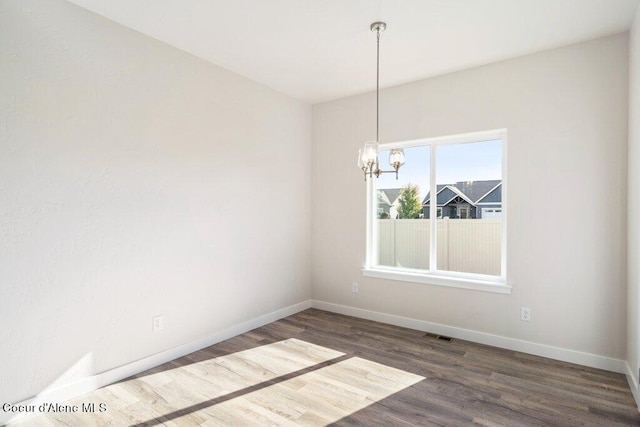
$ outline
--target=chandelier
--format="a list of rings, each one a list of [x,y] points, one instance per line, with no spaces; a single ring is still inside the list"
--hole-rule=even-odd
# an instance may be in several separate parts
[[[379,133],[379,97],[380,53],[380,33],[386,29],[386,23],[382,22],[375,22],[370,25],[371,31],[376,33],[377,45],[377,56],[376,93],[376,140],[366,142],[363,148],[359,149],[358,160],[358,166],[363,171],[365,180],[374,176],[378,177],[383,173],[395,173],[396,179],[398,179],[398,170],[405,162],[405,158],[403,149],[397,148],[390,150],[389,163],[393,168],[393,170],[381,170],[379,167],[378,153]]]

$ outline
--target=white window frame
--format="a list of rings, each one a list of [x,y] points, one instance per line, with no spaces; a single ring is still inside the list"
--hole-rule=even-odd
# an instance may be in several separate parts
[[[361,273],[365,276],[385,279],[436,285],[506,294],[510,294],[512,286],[507,281],[506,271],[507,237],[507,133],[506,129],[493,130],[440,137],[390,143],[380,144],[379,150],[387,150],[395,148],[406,148],[420,146],[430,146],[430,220],[430,236],[436,236],[437,221],[436,164],[436,150],[438,146],[496,140],[502,140],[502,206],[501,274],[497,276],[438,270],[434,268],[437,264],[437,243],[435,238],[430,239],[430,269],[426,270],[394,267],[374,264],[378,258],[378,240],[376,222],[376,179],[367,179],[367,204],[366,227],[367,236],[366,261]]]

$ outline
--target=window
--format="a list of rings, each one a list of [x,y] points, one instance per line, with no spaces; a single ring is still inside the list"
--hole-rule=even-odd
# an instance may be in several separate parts
[[[506,130],[499,130],[438,138],[380,145],[380,158],[388,157],[386,150],[401,147],[405,150],[406,164],[400,169],[399,180],[391,173],[368,181],[369,211],[367,229],[367,262],[363,274],[371,276],[493,291],[506,293],[511,289],[506,284],[506,182],[505,178],[506,148]],[[397,217],[381,218],[377,213],[381,203],[376,195],[379,191],[397,197]]]

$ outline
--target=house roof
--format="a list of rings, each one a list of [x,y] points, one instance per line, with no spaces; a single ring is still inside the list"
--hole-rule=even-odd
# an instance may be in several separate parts
[[[486,204],[501,203],[502,199],[502,184],[501,182],[492,189],[479,199],[476,202],[476,204]]]
[[[394,204],[404,189],[400,188],[392,188],[390,189],[378,189],[378,197],[379,201],[386,203],[390,206]]]
[[[485,180],[481,181],[468,181],[458,182],[454,185],[471,200],[476,203],[484,196],[496,186],[501,183],[501,180]]]
[[[453,186],[447,186],[454,194],[454,196],[450,198],[449,199],[445,204],[447,204],[453,200],[457,197],[459,197],[463,199],[469,203],[469,204],[473,204],[474,202],[460,190],[457,188]]]
[[[444,190],[447,189],[451,192],[461,197],[471,204],[475,204],[494,190],[501,184],[501,180],[480,180],[476,181],[460,181],[453,184],[443,184],[437,185],[438,203],[439,205],[448,203],[453,197],[446,197],[447,200],[441,200],[440,194],[444,194]],[[422,203],[424,205],[428,205],[430,200],[430,193],[427,193]]]
[[[392,205],[388,199],[388,198],[385,193],[381,192],[382,191],[377,191],[377,197],[379,206],[381,204],[383,204],[389,206],[391,206]]]

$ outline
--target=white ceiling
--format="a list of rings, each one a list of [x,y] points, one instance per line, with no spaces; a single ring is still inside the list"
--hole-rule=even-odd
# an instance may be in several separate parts
[[[315,104],[375,89],[375,35],[369,31],[370,23],[379,20],[387,22],[388,28],[381,37],[381,87],[390,86],[628,30],[639,0],[108,0],[68,0],[94,12],[291,96]]]

